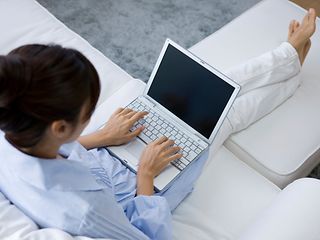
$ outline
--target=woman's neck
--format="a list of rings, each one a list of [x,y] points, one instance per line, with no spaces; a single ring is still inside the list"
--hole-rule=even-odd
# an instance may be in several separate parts
[[[54,159],[58,158],[58,152],[61,145],[62,144],[53,141],[47,140],[42,140],[36,145],[32,147],[28,148],[18,148],[23,152],[33,156],[46,159]]]

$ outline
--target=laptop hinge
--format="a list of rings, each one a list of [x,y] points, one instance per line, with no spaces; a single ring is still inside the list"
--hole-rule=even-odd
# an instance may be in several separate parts
[[[154,107],[158,104],[157,103],[153,101],[154,100],[146,95],[143,96],[144,98],[145,99],[152,104],[152,107]]]
[[[196,133],[193,134],[197,137],[196,138],[198,143],[202,146],[206,148],[207,147],[210,145],[207,141],[207,139],[205,139],[200,135]]]

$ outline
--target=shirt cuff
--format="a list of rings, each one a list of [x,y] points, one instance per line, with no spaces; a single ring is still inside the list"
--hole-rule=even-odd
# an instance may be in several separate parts
[[[125,210],[127,216],[132,225],[136,227],[145,234],[152,239],[172,239],[172,221],[170,209],[166,199],[164,197],[156,196],[138,196],[133,199],[127,203]]]

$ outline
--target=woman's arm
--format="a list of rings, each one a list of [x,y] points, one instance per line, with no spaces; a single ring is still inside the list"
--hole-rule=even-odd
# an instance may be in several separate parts
[[[167,138],[168,137],[164,137],[164,136],[149,144],[145,149],[140,159],[139,166],[137,174],[137,195],[153,195],[154,189],[153,181],[156,176],[171,162],[182,157],[182,154],[177,152],[180,150],[180,147],[174,145],[174,141]]]
[[[78,140],[80,144],[88,150],[99,147],[112,145],[112,139],[111,139],[106,135],[104,134],[99,130],[95,132],[94,133],[82,136],[79,137]],[[103,143],[104,145],[101,144]]]
[[[143,131],[144,127],[142,126],[138,128],[132,132],[130,130],[135,123],[149,113],[145,112],[137,112],[127,108],[128,109],[119,108],[113,114],[107,122],[105,126],[97,131],[91,134],[79,137],[78,140],[85,148],[89,150],[89,149],[107,146],[120,145],[126,143],[130,141],[137,136]]]

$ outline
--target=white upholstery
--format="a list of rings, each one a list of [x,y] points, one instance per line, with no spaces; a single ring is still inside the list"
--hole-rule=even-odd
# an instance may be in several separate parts
[[[35,1],[27,0],[0,0],[0,15],[1,19],[0,24],[0,28],[2,35],[0,39],[0,54],[6,54],[13,49],[24,44],[37,43],[43,43],[47,44],[52,43],[60,44],[66,47],[74,48],[79,50],[92,61],[98,72],[102,83],[101,95],[99,100],[99,104],[108,97],[122,85],[132,79],[132,77],[119,67],[107,58],[100,52],[94,48],[85,40],[77,34],[69,29],[52,15],[48,11]]]
[[[221,147],[217,154],[213,157],[211,153],[209,162],[196,184],[193,193],[186,199],[182,203],[176,210],[173,215],[174,221],[174,239],[183,239],[187,240],[200,239],[204,240],[217,239],[236,239],[241,236],[242,232],[252,224],[261,211],[268,207],[273,199],[278,193],[280,189],[242,162],[225,147]]]
[[[294,96],[271,113],[254,124],[247,129],[231,137],[225,144],[233,153],[279,186],[284,187],[293,180],[307,175],[320,161],[320,126],[320,110],[319,106],[320,98],[319,64],[320,48],[320,33],[318,29],[312,39],[313,45],[301,72],[303,83]],[[287,31],[290,20],[295,19],[301,20],[306,11],[286,0],[265,0],[260,3],[218,31],[191,48],[194,53],[212,65],[223,71],[250,58],[257,56],[277,46],[287,38]],[[320,22],[318,18],[318,27]]]
[[[250,234],[250,228],[266,209],[271,209],[279,194],[280,189],[254,170],[248,166],[226,148],[222,147],[215,156],[210,155],[210,160],[196,185],[195,190],[177,209],[174,213],[174,239],[235,239],[241,236],[246,229]],[[0,0],[0,32],[5,33],[0,40],[0,53],[6,53],[13,48],[22,44],[38,42],[44,43],[53,42],[79,49],[92,61],[97,68],[103,85],[99,108],[95,112],[92,120],[86,129],[86,132],[91,132],[103,123],[115,108],[124,104],[142,91],[145,84],[138,80],[134,80],[126,73],[99,52],[90,46],[87,42],[67,28],[33,0]],[[89,238],[79,237],[73,238],[68,234],[56,229],[47,229],[37,230],[37,226],[27,217],[0,194],[0,239],[32,239],[47,240],[56,239],[63,240],[76,239],[83,240]],[[232,66],[236,63],[266,50],[268,44],[262,40],[262,44],[251,44],[242,48],[229,48],[231,52],[226,52],[225,58],[221,58],[220,68]],[[229,44],[229,36],[233,42],[235,35],[243,38],[242,34],[227,27],[214,35],[215,41],[212,50],[216,53],[220,52],[221,44]],[[259,13],[276,9],[280,6],[285,11],[292,8],[288,4],[282,1],[269,0],[261,4],[267,9],[255,8]],[[252,26],[245,21],[246,17],[240,17],[230,25],[236,27],[242,24]],[[204,51],[204,47],[210,47],[205,40],[193,50]],[[264,36],[264,30],[259,30],[254,36]],[[254,12],[250,11],[243,16],[254,16]],[[233,61],[229,62],[227,57],[234,56]],[[258,25],[263,24],[263,20],[255,22]],[[282,24],[286,19],[280,18]],[[299,194],[296,198],[303,199]],[[255,235],[257,239],[263,239]],[[232,31],[234,35],[229,35]],[[246,54],[243,49],[247,49]]]
[[[303,239],[314,240],[318,240],[320,237],[319,218],[320,214],[320,184],[319,180],[308,178],[297,180],[285,188],[274,200],[270,207],[267,208],[259,217],[247,230],[241,237],[241,240],[282,240],[286,239],[291,240],[299,240]]]
[[[85,240],[90,239],[85,237],[80,237],[74,238],[68,234],[60,230],[56,229],[48,229],[50,228],[38,230],[38,227],[33,222],[14,206],[10,204],[10,202],[4,197],[2,193],[0,193],[0,239],[5,240],[5,239],[12,240],[27,240],[38,239],[49,240],[53,239],[70,240],[74,239],[75,240]]]

